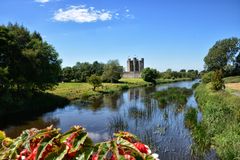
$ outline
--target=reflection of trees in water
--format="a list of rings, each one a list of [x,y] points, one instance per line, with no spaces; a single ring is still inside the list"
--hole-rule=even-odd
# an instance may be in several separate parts
[[[84,109],[88,109],[92,111],[97,111],[102,109],[103,108],[108,107],[112,110],[118,110],[118,109],[124,102],[123,95],[120,93],[114,93],[112,94],[108,94],[100,97],[96,99],[91,102],[75,101],[71,104],[73,104],[78,107],[79,110]]]
[[[29,122],[18,126],[10,127],[4,130],[9,137],[14,138],[20,135],[22,132],[24,130],[32,128],[42,129],[47,127],[51,125],[54,125],[56,127],[58,124],[59,126],[60,120],[57,118],[51,118],[49,117],[48,119],[44,120],[43,118],[39,118],[33,121],[31,121]]]
[[[120,106],[124,103],[123,95],[120,93],[116,92],[116,93],[105,95],[104,94],[103,100],[104,106],[106,106],[115,111],[116,110],[118,110]]]

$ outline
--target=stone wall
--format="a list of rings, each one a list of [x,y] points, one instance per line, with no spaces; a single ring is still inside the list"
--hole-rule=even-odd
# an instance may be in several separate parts
[[[124,72],[122,77],[125,78],[141,78],[141,73],[139,72]]]

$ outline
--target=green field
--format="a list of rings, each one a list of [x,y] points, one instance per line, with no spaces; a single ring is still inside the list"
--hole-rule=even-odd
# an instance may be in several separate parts
[[[119,83],[103,83],[103,87],[100,87],[95,90],[97,91],[93,91],[91,85],[87,83],[61,83],[53,89],[48,91],[50,93],[63,97],[67,98],[69,100],[74,100],[78,99],[85,100],[90,100],[96,98],[100,96],[104,93],[110,93],[130,88],[146,86],[150,85],[152,83],[147,82],[140,78],[122,78],[124,79],[120,79]],[[184,79],[158,79],[157,82],[159,84],[163,83],[167,83],[179,81],[189,80],[191,79],[182,78]]]

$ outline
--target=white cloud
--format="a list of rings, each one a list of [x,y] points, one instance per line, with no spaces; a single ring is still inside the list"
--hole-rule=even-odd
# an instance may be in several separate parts
[[[35,0],[35,2],[42,3],[46,3],[50,1],[51,0]]]
[[[71,6],[68,8],[64,10],[62,9],[60,9],[56,12],[55,13],[53,18],[57,21],[68,22],[66,21],[71,21],[79,23],[83,23],[100,21],[104,21],[111,20],[112,18],[112,14],[110,11],[102,10],[97,10],[93,7],[89,7],[88,9],[85,5],[80,5],[82,6]]]

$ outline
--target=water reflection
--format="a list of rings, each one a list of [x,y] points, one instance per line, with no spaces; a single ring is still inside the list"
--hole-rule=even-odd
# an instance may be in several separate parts
[[[151,146],[152,150],[156,151],[159,155],[161,159],[196,159],[199,157],[192,156],[191,145],[193,144],[191,135],[189,129],[184,126],[184,114],[186,109],[190,106],[197,108],[197,104],[193,95],[191,95],[188,99],[186,107],[179,110],[175,104],[170,104],[163,108],[160,108],[157,101],[149,97],[150,94],[156,91],[167,89],[169,87],[183,87],[190,88],[195,82],[179,82],[171,84],[164,84],[156,87],[138,88],[130,89],[117,94],[105,95],[101,98],[90,104],[88,103],[76,102],[66,106],[63,108],[59,108],[54,111],[45,114],[30,121],[25,124],[21,124],[14,126],[8,126],[4,129],[8,135],[12,136],[11,133],[16,133],[21,130],[33,127],[43,128],[47,125],[54,124],[54,126],[62,128],[63,132],[67,131],[72,125],[80,125],[86,128],[91,138],[96,142],[107,140],[111,137],[113,132],[120,130],[125,130],[137,135],[142,141]],[[198,120],[202,113],[198,111]],[[206,156],[210,158],[213,154],[211,153]]]

